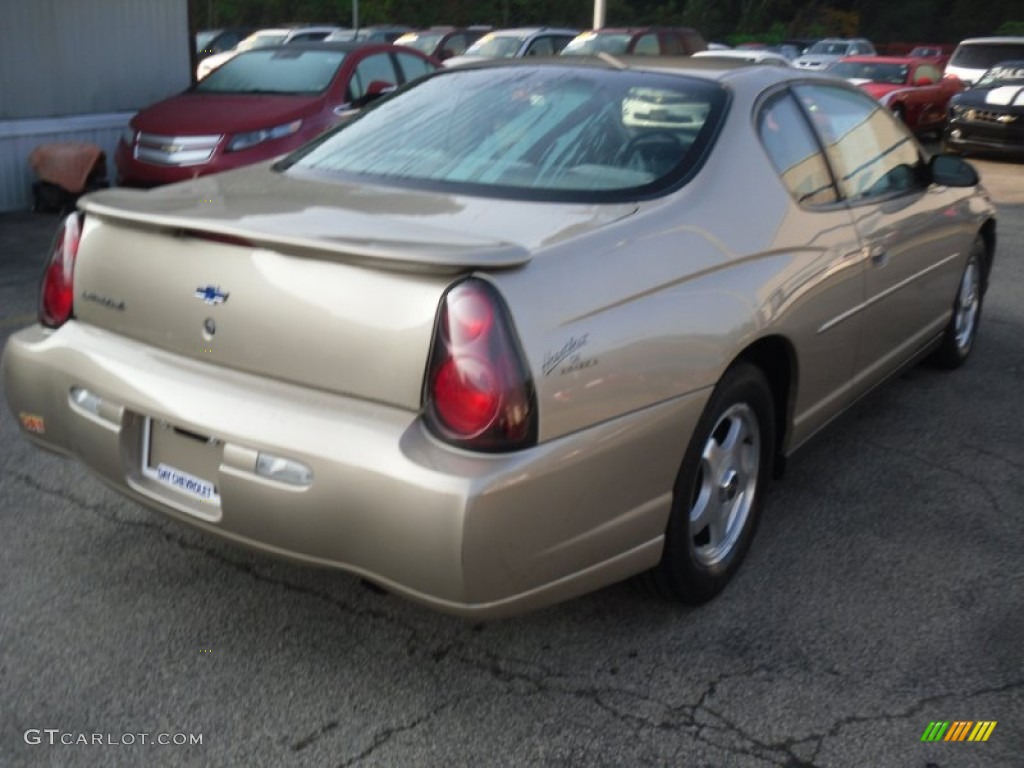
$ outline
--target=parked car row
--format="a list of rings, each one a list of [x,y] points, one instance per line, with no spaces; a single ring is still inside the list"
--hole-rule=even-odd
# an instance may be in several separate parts
[[[948,49],[938,45],[916,45],[906,57],[877,56],[870,40],[829,38],[814,42],[792,61],[777,49],[755,43],[724,51],[718,44],[711,50],[701,34],[690,28],[611,28],[587,31],[545,27],[506,29],[439,27],[412,31],[400,26],[367,27],[357,32],[339,27],[307,26],[256,30],[231,50],[206,57],[199,65],[205,77],[191,90],[146,109],[134,117],[114,157],[121,185],[151,186],[241,166],[280,155],[317,136],[378,97],[444,64],[452,68],[490,59],[554,56],[693,55],[710,67],[742,63],[824,71],[860,86],[917,134],[942,133],[949,151],[1021,149],[1020,98],[1006,98],[1005,86],[1017,84],[1024,47],[1020,38],[966,39],[952,54],[947,74],[941,70]],[[1018,56],[978,83],[979,91],[961,96],[964,84],[980,77],[972,67],[988,65],[1016,52]],[[328,46],[335,40],[349,41],[319,50],[301,44],[322,38]],[[228,33],[239,35],[242,30],[222,30],[205,41],[209,47]],[[376,47],[369,41],[394,39],[399,47]],[[636,114],[671,111],[670,104]]]

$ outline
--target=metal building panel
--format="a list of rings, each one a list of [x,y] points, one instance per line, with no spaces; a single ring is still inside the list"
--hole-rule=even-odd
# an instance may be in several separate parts
[[[188,26],[188,0],[21,0],[3,4],[3,18],[0,24],[0,121],[68,115],[133,111],[184,89],[190,82],[190,36]]]
[[[127,125],[134,112],[123,112],[41,120],[27,120],[0,122],[0,211],[27,210],[31,205],[31,183],[37,179],[28,162],[29,153],[40,144],[68,141],[78,141],[94,143],[100,146],[106,154],[108,178],[114,179],[113,155],[121,131]]]

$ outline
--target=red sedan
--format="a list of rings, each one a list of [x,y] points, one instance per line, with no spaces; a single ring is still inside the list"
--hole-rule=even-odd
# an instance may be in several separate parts
[[[888,108],[916,134],[932,131],[941,131],[945,123],[947,103],[951,97],[964,89],[961,81],[953,76],[945,77],[934,61],[912,57],[852,56],[841,59],[829,68],[830,73],[844,78],[860,87]]]
[[[133,117],[118,146],[115,158],[120,185],[151,186],[187,179],[267,160],[291,151],[320,134],[383,93],[438,68],[436,61],[418,51],[388,44],[339,42],[296,44],[255,49],[237,55],[187,91],[143,109]]]

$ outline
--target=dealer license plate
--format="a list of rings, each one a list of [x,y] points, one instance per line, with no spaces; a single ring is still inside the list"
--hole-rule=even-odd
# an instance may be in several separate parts
[[[224,448],[220,441],[177,428],[168,424],[147,419],[143,426],[142,463],[143,475],[160,484],[204,504],[220,505],[220,498],[216,485],[209,478],[216,477]]]

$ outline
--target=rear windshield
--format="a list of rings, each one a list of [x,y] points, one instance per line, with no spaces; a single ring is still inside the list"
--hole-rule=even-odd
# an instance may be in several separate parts
[[[414,33],[416,34],[404,35],[395,41],[396,44],[406,46],[420,51],[426,54],[430,55],[440,42],[443,36],[442,34]]]
[[[949,65],[971,69],[988,69],[1003,61],[1024,58],[1024,40],[1020,43],[1005,43],[995,44],[975,43],[959,45],[951,57]]]
[[[272,33],[255,33],[241,41],[236,48],[240,51],[243,51],[267,47],[283,43],[287,37],[287,32],[276,32]]]
[[[451,70],[428,78],[369,109],[322,140],[286,160],[283,166],[357,179],[424,188],[534,199],[577,200],[617,200],[657,194],[688,177],[696,170],[722,119],[727,99],[725,91],[715,83],[694,78],[633,71],[538,66],[474,70]]]
[[[465,55],[495,58],[505,58],[514,57],[527,38],[509,35],[498,36],[489,34],[481,38],[466,50]]]
[[[864,80],[877,83],[894,84],[905,84],[909,73],[909,66],[905,64],[861,62],[849,62],[839,61],[828,69],[829,73],[845,78]]]
[[[626,54],[632,36],[628,34],[603,34],[585,33],[578,36],[566,45],[561,55],[595,55],[599,53],[615,54]]]
[[[835,42],[819,41],[811,46],[807,51],[808,54],[835,55],[846,55],[851,44],[844,42]]]
[[[201,93],[258,93],[281,94],[313,94],[321,92],[328,87],[340,66],[345,54],[341,51],[286,48],[268,50],[264,49],[254,50],[238,54],[197,83],[194,90]]]

